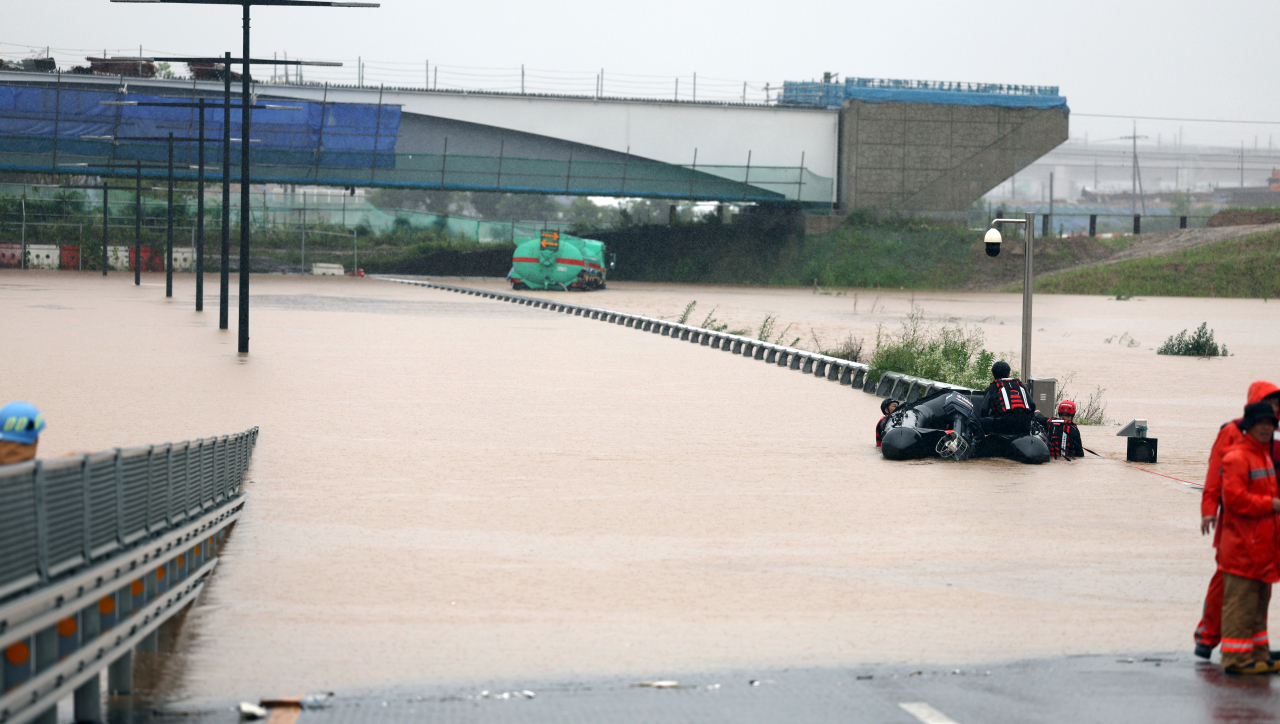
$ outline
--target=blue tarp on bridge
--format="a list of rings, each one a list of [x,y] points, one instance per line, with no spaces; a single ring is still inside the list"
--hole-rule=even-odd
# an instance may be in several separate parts
[[[102,101],[177,102],[193,100],[188,98],[44,87],[0,85],[0,150],[27,153],[50,153],[55,138],[69,152],[86,136],[157,136],[196,137],[199,127],[198,108],[102,105]],[[377,167],[394,168],[394,154],[400,119],[401,107],[392,105],[320,103],[297,101],[277,102],[300,110],[254,109],[252,118],[253,156],[283,151],[296,160],[298,152],[306,153],[321,166],[364,167],[375,165],[371,154],[377,154]],[[205,111],[205,144],[218,144],[223,134],[223,113],[219,99],[210,99],[209,109]],[[240,110],[232,107],[231,137],[240,138]],[[155,153],[131,154],[122,145],[116,159],[155,158]]]

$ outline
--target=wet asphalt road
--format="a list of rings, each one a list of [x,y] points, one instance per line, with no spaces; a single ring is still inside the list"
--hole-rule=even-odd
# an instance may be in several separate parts
[[[326,709],[303,711],[298,722],[387,723],[410,722],[506,723],[593,722],[824,723],[875,722],[887,724],[1009,724],[1077,722],[1271,722],[1280,720],[1280,682],[1273,677],[1227,677],[1216,664],[1201,664],[1190,655],[1165,653],[1043,659],[976,667],[863,666],[850,668],[720,672],[678,676],[655,675],[653,680],[677,680],[673,689],[636,686],[642,679],[608,678],[490,681],[464,685],[428,685],[381,690],[338,692]],[[178,705],[154,717],[132,717],[140,721],[231,722],[237,718],[230,704],[194,711]]]

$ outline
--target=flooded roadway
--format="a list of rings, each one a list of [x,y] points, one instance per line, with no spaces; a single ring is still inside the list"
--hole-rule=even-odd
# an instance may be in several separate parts
[[[251,498],[211,583],[183,625],[159,693],[170,701],[224,701],[329,689],[539,675],[581,676],[883,663],[979,662],[1066,654],[1188,650],[1213,552],[1197,531],[1198,491],[1109,459],[1026,467],[1004,461],[888,463],[871,444],[879,398],[769,365],[601,322],[372,279],[256,277],[251,358],[235,355],[235,330],[218,332],[216,311],[191,312],[192,279],[178,276],[175,301],[164,301],[162,276],[135,288],[124,275],[0,272],[1,333],[8,361],[3,397],[36,401],[51,422],[40,447],[44,456],[262,427],[247,485]],[[1276,375],[1278,306],[1258,300],[1115,300],[1037,296],[1035,375],[1076,374],[1076,390],[1103,385],[1111,419],[1148,418],[1160,443],[1160,473],[1198,481],[1217,425],[1238,414],[1249,380]],[[674,318],[691,299],[732,326],[756,327],[766,313],[832,344],[849,332],[873,340],[877,324],[897,325],[913,300],[909,292],[872,292],[838,298],[798,290],[618,284],[586,304]],[[1019,296],[944,292],[913,295],[927,315],[980,324],[997,351],[1018,348]],[[1236,356],[1212,361],[1156,356],[1150,347],[1205,320]],[[1086,445],[1111,458],[1124,457],[1114,426],[1084,429]],[[1126,332],[1141,342],[1131,349],[1103,339]]]

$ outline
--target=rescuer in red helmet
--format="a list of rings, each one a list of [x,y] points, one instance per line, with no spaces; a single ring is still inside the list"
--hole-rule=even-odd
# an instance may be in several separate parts
[[[1021,380],[1010,376],[1010,365],[1002,360],[996,362],[992,367],[993,380],[986,390],[979,408],[980,419],[984,432],[1006,434],[1025,435],[1029,433],[1033,416],[1031,398]]]
[[[1221,529],[1215,530],[1222,504],[1222,459],[1225,453],[1243,438],[1243,434],[1238,426],[1243,417],[1222,425],[1211,450],[1201,503],[1201,523],[1202,535],[1215,532],[1213,544],[1216,549],[1220,545]],[[1221,638],[1222,606],[1224,586],[1222,572],[1219,568],[1211,579],[1204,604],[1202,618],[1195,632],[1195,653],[1197,657],[1208,659]],[[1268,381],[1259,380],[1252,383],[1248,389],[1247,404],[1266,402],[1280,415],[1280,387]],[[1280,457],[1280,441],[1273,440],[1271,452],[1272,461]]]
[[[1046,427],[1051,458],[1056,459],[1060,457],[1064,457],[1069,460],[1076,457],[1083,457],[1084,451],[1078,425],[1074,421],[1076,406],[1072,400],[1064,400],[1059,404],[1055,418],[1049,420]]]

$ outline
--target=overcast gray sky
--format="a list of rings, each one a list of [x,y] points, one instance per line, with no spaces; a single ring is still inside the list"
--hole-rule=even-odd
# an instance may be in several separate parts
[[[824,70],[849,76],[1058,85],[1072,108],[1071,136],[1101,140],[1129,134],[1130,121],[1087,118],[1086,113],[1274,121],[1270,126],[1139,121],[1139,133],[1169,139],[1181,129],[1185,143],[1241,144],[1280,147],[1280,75],[1277,71],[1275,29],[1280,26],[1280,2],[1253,0],[1220,3],[1095,1],[1063,3],[922,1],[865,3],[659,0],[643,3],[610,3],[586,1],[473,0],[453,3],[385,0],[380,9],[254,8],[254,53],[350,61],[351,69],[309,76],[354,79],[357,56],[369,65],[365,82],[422,85],[424,59],[442,65],[442,87],[466,81],[518,83],[520,64],[530,66],[530,81],[590,92],[597,70],[604,67],[607,87],[664,88],[679,74],[687,94],[690,73],[698,73],[702,96],[742,85],[818,78]],[[7,60],[31,54],[30,46],[52,46],[62,65],[97,48],[215,54],[240,48],[239,7],[123,4],[100,0],[9,1],[0,30],[0,52]],[[544,70],[577,71],[577,76],[553,76]],[[498,77],[481,69],[506,69]]]

